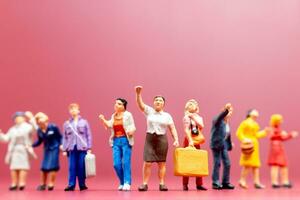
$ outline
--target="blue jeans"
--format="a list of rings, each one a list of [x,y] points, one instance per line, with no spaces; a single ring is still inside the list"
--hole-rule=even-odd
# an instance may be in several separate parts
[[[85,157],[87,152],[85,151],[78,151],[76,145],[72,151],[69,151],[69,155],[68,159],[69,163],[69,175],[68,182],[69,180],[68,186],[71,187],[75,187],[76,185],[76,176],[78,179],[79,187],[82,187],[86,186],[85,183],[86,176],[85,171]]]
[[[131,156],[132,148],[129,144],[127,137],[125,136],[126,137],[114,138],[113,145],[112,150],[113,148],[113,165],[120,182],[120,185],[128,184],[131,185]]]
[[[212,180],[214,184],[220,184],[219,179],[220,170],[221,160],[223,164],[223,173],[222,184],[229,184],[230,182],[230,162],[229,158],[228,151],[227,149],[212,149],[213,157],[214,160],[213,165],[213,169]]]

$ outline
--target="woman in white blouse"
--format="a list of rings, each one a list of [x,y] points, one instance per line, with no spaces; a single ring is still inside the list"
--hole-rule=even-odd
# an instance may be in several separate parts
[[[148,191],[148,182],[150,177],[151,171],[151,166],[153,162],[157,162],[159,169],[159,191],[167,191],[168,189],[164,182],[166,170],[166,160],[168,148],[167,131],[169,129],[173,137],[174,141],[173,145],[177,147],[179,145],[177,132],[172,118],[170,114],[165,112],[164,111],[165,100],[163,96],[155,96],[154,99],[153,108],[143,103],[142,96],[141,97],[142,86],[135,86],[136,95],[136,99],[139,109],[145,114],[147,121],[147,132],[144,149],[144,154],[143,177],[143,184],[137,189],[140,191]]]

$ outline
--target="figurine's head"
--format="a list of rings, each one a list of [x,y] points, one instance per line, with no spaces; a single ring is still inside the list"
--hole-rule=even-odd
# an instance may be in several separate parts
[[[198,103],[195,99],[190,99],[190,101],[189,99],[185,105],[185,114],[192,113],[197,113],[199,112],[199,108]]]
[[[162,111],[164,107],[165,103],[165,98],[163,96],[159,95],[158,95],[154,97],[154,103],[153,101],[154,108],[157,112]]]
[[[38,112],[35,116],[36,121],[38,126],[41,128],[46,128],[47,126],[48,121],[49,123],[49,118],[46,114],[42,112]]]
[[[251,119],[256,120],[259,116],[259,112],[255,109],[250,109],[247,113],[246,118],[253,118]]]
[[[283,121],[283,119],[282,115],[278,114],[273,114],[271,117],[270,122],[270,126],[275,127],[277,127],[281,125]]]
[[[26,121],[25,113],[20,111],[19,111],[15,113],[12,118],[14,121],[16,125],[17,123],[17,125],[22,123]]]
[[[126,110],[128,102],[124,99],[122,98],[117,98],[115,102],[115,104],[114,108],[116,112],[122,112]]]
[[[68,108],[69,108],[69,112],[72,117],[75,117],[79,115],[80,111],[80,107],[78,103],[71,103]]]

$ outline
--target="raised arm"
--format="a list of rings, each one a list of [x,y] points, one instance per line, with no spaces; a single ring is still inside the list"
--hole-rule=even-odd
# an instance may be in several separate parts
[[[140,110],[141,110],[143,113],[145,109],[145,105],[142,99],[141,92],[143,87],[141,86],[137,86],[135,87],[136,97],[136,101]]]
[[[217,116],[215,120],[215,124],[219,124],[223,119],[224,121],[224,119],[229,113],[232,109],[232,105],[229,103],[228,102],[225,106],[223,111]]]

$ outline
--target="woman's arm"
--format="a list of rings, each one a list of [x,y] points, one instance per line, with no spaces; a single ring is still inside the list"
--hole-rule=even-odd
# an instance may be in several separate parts
[[[106,129],[108,128],[112,128],[111,127],[110,121],[106,120],[104,116],[105,115],[100,114],[99,117],[100,120],[103,124]]]
[[[172,124],[168,126],[169,129],[171,133],[174,140],[173,146],[174,145],[176,147],[178,147],[179,146],[178,135],[174,124]]]
[[[143,113],[145,109],[145,105],[142,99],[141,92],[143,87],[141,86],[137,86],[135,87],[136,97],[136,101],[140,110],[141,110]]]

